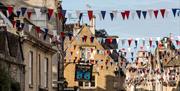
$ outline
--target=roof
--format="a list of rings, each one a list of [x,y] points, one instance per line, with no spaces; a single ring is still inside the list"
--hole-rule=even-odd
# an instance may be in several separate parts
[[[177,58],[174,58],[168,62],[168,63],[163,66],[165,67],[169,67],[180,66],[180,55],[179,55],[177,56],[175,57]]]

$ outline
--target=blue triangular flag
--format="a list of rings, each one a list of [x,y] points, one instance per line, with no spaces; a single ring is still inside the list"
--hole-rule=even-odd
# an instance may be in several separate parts
[[[101,11],[102,18],[104,19],[105,17],[106,11]]]
[[[113,20],[114,16],[114,14],[112,13],[110,13],[111,20]]]
[[[66,12],[66,10],[62,10],[62,13],[65,18]]]
[[[147,11],[142,11],[142,12],[144,19],[146,19]]]
[[[180,16],[180,11],[179,9],[178,16]]]
[[[43,38],[45,41],[48,33],[48,29],[47,28],[43,29],[45,30],[44,38]]]
[[[177,9],[172,9],[172,11],[175,18],[176,14]]]
[[[139,20],[141,16],[141,10],[136,10],[136,12],[138,16]]]
[[[27,9],[26,7],[21,7],[22,16],[24,16],[25,13]]]
[[[21,12],[20,11],[16,11],[17,17],[19,17]]]
[[[79,17],[79,21],[81,21],[83,14],[84,13],[80,13]]]

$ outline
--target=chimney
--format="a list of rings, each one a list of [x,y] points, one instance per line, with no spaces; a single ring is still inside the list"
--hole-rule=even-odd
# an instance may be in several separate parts
[[[95,34],[95,27],[96,23],[95,25],[96,21],[96,17],[94,15],[90,21],[90,31],[91,31],[94,36]]]
[[[73,36],[75,36],[79,33],[81,26],[80,25],[80,21],[77,21],[79,22],[74,24],[73,32]]]

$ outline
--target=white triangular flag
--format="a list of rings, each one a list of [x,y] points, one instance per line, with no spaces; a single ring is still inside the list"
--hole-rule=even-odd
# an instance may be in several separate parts
[[[151,9],[148,10],[149,16],[151,19],[152,17],[153,10]]]
[[[79,18],[81,11],[80,10],[76,10],[76,16]]]
[[[29,32],[31,32],[33,25],[30,25],[29,23],[28,29],[29,27]]]
[[[99,16],[100,22],[102,19],[102,14],[100,13],[98,14]]]
[[[129,46],[128,51],[129,52],[131,52],[131,48]]]
[[[113,51],[113,50],[114,49],[110,49],[111,55]]]
[[[169,16],[169,12],[168,9],[165,13],[165,17],[168,17]]]
[[[72,13],[68,13],[68,19],[70,20],[72,16]]]
[[[113,11],[112,12],[114,16],[115,19],[117,16],[117,10]]]
[[[132,12],[131,15],[131,16],[134,21],[135,16],[135,12]]]
[[[116,38],[117,45],[119,42],[119,38]]]
[[[37,18],[40,18],[41,14],[41,9],[39,8],[34,8]]]

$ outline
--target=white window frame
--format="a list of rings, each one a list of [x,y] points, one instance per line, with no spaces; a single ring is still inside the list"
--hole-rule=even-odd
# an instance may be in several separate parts
[[[44,80],[43,84],[44,82],[44,87],[47,88],[48,88],[48,58],[46,56],[44,59],[44,63],[43,61],[44,65],[44,71],[43,72],[44,76],[43,74],[44,78]]]
[[[80,88],[85,89],[96,89],[97,85],[97,79],[96,81],[97,77],[96,75],[92,75],[95,77],[95,81],[93,82],[95,82],[95,86],[92,87],[91,84],[91,82],[88,82],[88,86],[85,86],[85,83],[87,82],[83,82],[83,86],[80,86]],[[79,83],[78,82],[78,84],[79,84]]]
[[[29,75],[29,85],[33,85],[33,52],[31,50],[29,53],[29,63],[28,67]]]

